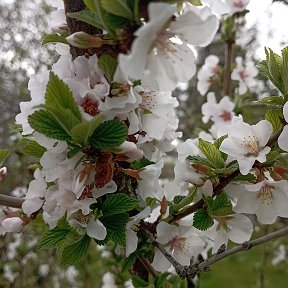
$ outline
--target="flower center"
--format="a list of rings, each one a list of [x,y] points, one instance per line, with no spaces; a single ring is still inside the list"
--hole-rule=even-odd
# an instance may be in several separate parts
[[[233,6],[236,8],[243,9],[245,6],[243,2],[244,1],[239,0],[238,3],[236,0],[233,4]]]
[[[87,97],[86,96],[81,104],[81,106],[86,113],[92,116],[96,116],[99,112],[98,107],[98,102],[93,101],[89,98]]]
[[[167,30],[165,29],[158,33],[157,37],[155,40],[154,47],[153,51],[154,49],[155,54],[161,53],[167,55],[168,53],[172,53],[172,54],[177,52],[177,49],[175,49],[175,45],[177,44],[172,41],[169,39],[175,37],[175,35]]]
[[[225,122],[231,121],[232,117],[232,116],[231,112],[224,110],[220,116]]]
[[[244,156],[248,157],[252,156],[256,157],[258,156],[261,149],[260,145],[259,144],[259,140],[257,137],[253,136],[249,136],[248,138],[245,137],[241,144],[241,146],[243,146],[246,151],[246,153]]]
[[[262,203],[266,203],[268,205],[272,204],[272,201],[273,197],[272,193],[274,186],[266,184],[259,190],[258,195],[257,195],[260,200]]]
[[[239,75],[242,80],[243,80],[249,76],[247,72],[243,70],[244,71],[240,71]]]
[[[141,101],[140,107],[149,111],[155,108],[155,104],[157,103],[155,100],[156,95],[152,92],[146,92],[142,91],[138,94],[142,97],[142,103]]]
[[[181,237],[176,236],[172,238],[168,243],[169,247],[170,245],[171,250],[179,251],[183,251],[185,247],[185,243],[186,239],[187,238]]]

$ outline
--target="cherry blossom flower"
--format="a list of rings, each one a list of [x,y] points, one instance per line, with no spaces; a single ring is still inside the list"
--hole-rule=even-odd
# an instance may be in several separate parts
[[[281,149],[285,151],[288,151],[288,125],[285,125],[282,132],[281,133],[278,139],[278,144]],[[283,112],[284,118],[287,124],[288,122],[288,102],[286,102],[283,108]]]
[[[198,237],[194,236],[193,230],[188,227],[178,227],[169,224],[165,222],[161,222],[157,227],[157,237],[156,241],[164,246],[167,252],[171,254],[176,261],[183,265],[190,265],[191,258],[196,256],[204,249],[205,243]],[[156,250],[152,266],[158,271],[164,272],[168,270],[171,266],[171,264],[165,256],[157,249]]]
[[[227,245],[229,239],[234,242],[239,244],[249,240],[253,232],[253,226],[251,222],[247,216],[241,215],[230,215],[216,218],[217,225],[215,237],[214,242],[214,246],[212,252],[215,253],[218,251],[222,244]]]
[[[233,71],[231,75],[231,79],[239,81],[239,93],[240,95],[244,94],[250,89],[255,87],[257,83],[255,78],[258,74],[258,70],[256,69],[255,65],[251,60],[247,60],[244,65],[243,60],[243,58],[239,57],[236,57],[235,62],[236,60],[237,66]]]
[[[272,132],[272,126],[270,122],[266,120],[262,120],[255,125],[250,125],[240,120],[228,128],[228,137],[224,139],[220,147],[220,151],[224,152],[233,158],[238,161],[240,172],[244,175],[248,174],[256,160],[262,163],[266,161],[266,155],[270,152],[271,148],[266,145]]]
[[[218,66],[219,60],[218,56],[213,55],[209,55],[205,60],[205,62],[198,72],[197,77],[198,80],[197,85],[197,89],[201,95],[205,95],[209,89],[210,85],[219,81],[219,74],[221,73],[221,69],[219,65]]]
[[[286,180],[277,181],[267,180],[254,184],[232,185],[227,190],[228,194],[236,199],[236,204],[233,210],[238,213],[243,213],[256,214],[259,221],[264,224],[273,224],[278,216],[288,218],[288,189]]]
[[[127,74],[135,79],[142,79],[144,77],[146,82],[150,84],[150,87],[159,90],[173,90],[176,86],[178,82],[184,82],[189,80],[195,73],[196,68],[195,63],[195,56],[193,52],[186,44],[205,46],[209,44],[212,40],[218,28],[218,20],[216,16],[211,13],[208,7],[204,7],[203,9],[191,8],[182,15],[176,17],[175,21],[171,21],[172,16],[176,13],[176,6],[163,3],[150,3],[148,7],[149,21],[135,32],[136,39],[134,41],[129,55],[120,54],[119,59],[120,65]]]
[[[7,172],[7,168],[5,167],[1,167],[0,170],[0,182],[1,182],[6,178]]]
[[[126,239],[126,257],[127,257],[137,249],[138,241],[137,232],[139,228],[138,227],[141,220],[147,218],[151,212],[151,209],[148,205],[146,208],[136,215],[130,218],[129,222],[126,225],[126,233],[125,231]]]
[[[207,96],[207,102],[202,105],[202,115],[203,113],[202,122],[207,123],[210,119],[217,124],[223,125],[230,124],[234,114],[233,110],[235,106],[233,102],[231,101],[230,100],[228,96],[224,96],[219,102],[218,104],[216,101],[215,94],[210,92]]]

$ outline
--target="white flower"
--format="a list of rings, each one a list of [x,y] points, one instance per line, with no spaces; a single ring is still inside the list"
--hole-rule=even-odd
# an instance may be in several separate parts
[[[201,2],[204,4],[208,5],[211,9],[214,12],[218,14],[227,14],[230,10],[229,6],[225,3],[225,0],[216,0],[218,1],[212,0],[202,0]]]
[[[257,83],[255,78],[258,74],[258,70],[256,69],[255,65],[252,60],[247,60],[245,64],[243,64],[243,59],[240,57],[236,57],[235,62],[236,60],[237,66],[233,71],[231,75],[231,79],[239,81],[239,94],[241,95],[246,93],[248,89],[254,88],[255,87]]]
[[[218,66],[219,60],[218,56],[213,55],[209,55],[205,60],[205,62],[198,72],[197,77],[198,80],[197,85],[197,89],[201,95],[205,95],[209,88],[211,84],[215,83],[215,82],[219,81],[219,75],[221,71],[221,69],[219,65]]]
[[[132,44],[130,55],[120,55],[119,59],[120,65],[127,74],[135,79],[142,79],[144,77],[146,82],[153,88],[157,90],[173,90],[176,86],[178,82],[187,82],[195,73],[196,68],[194,54],[187,44],[196,45],[208,45],[212,40],[218,28],[218,18],[210,12],[209,8],[204,7],[204,9],[192,8],[182,15],[176,17],[175,21],[170,21],[176,10],[176,6],[162,3],[150,3],[148,7],[149,22],[144,25],[136,31],[135,36],[137,37]]]
[[[287,180],[275,181],[265,180],[256,184],[238,185],[231,185],[228,189],[229,195],[236,196],[236,204],[233,210],[238,213],[243,213],[256,214],[259,221],[264,224],[273,224],[278,216],[288,218],[288,191]]]
[[[21,218],[17,217],[10,217],[12,218],[6,217],[2,222],[2,228],[3,228],[5,232],[20,232],[22,230],[23,226],[23,222]]]
[[[253,232],[253,226],[251,222],[247,216],[241,215],[228,215],[230,216],[225,216],[217,218],[218,225],[216,229],[216,233],[214,241],[214,246],[212,252],[215,253],[218,251],[222,244],[227,245],[229,239],[234,242],[239,244],[249,240]]]
[[[188,184],[188,183],[197,184],[202,184],[203,182],[201,178],[201,175],[197,173],[195,169],[191,166],[191,163],[187,160],[186,159],[189,155],[194,156],[198,156],[200,152],[198,148],[193,142],[190,138],[184,142],[180,144],[177,146],[178,158],[174,169],[175,177],[175,181],[181,185],[186,189]]]
[[[285,125],[282,132],[279,137],[278,140],[278,144],[281,149],[285,151],[288,151],[288,125]],[[288,122],[288,102],[286,102],[283,108],[283,113],[285,121]]]
[[[126,239],[126,257],[127,257],[133,252],[137,249],[138,241],[137,232],[139,228],[138,227],[139,224],[141,220],[147,218],[151,212],[151,209],[148,205],[146,208],[136,215],[130,218],[129,222],[126,225],[126,233],[125,231]]]
[[[7,168],[5,167],[1,167],[0,170],[0,182],[2,182],[5,178],[7,174]]]
[[[256,160],[262,163],[266,161],[266,155],[270,152],[271,148],[266,145],[272,132],[272,127],[271,123],[266,120],[262,120],[255,125],[250,125],[240,120],[228,128],[228,137],[224,139],[219,150],[227,154],[238,161],[240,172],[244,175],[248,174]]]
[[[220,101],[218,104],[216,101],[215,94],[213,93],[208,93],[207,98],[207,102],[202,105],[202,115],[203,113],[202,122],[207,123],[210,119],[217,124],[223,125],[230,124],[234,114],[233,110],[235,105],[234,104],[229,98],[228,96],[224,96]]]
[[[23,202],[22,207],[23,212],[29,216],[40,209],[42,206],[44,202],[46,189],[47,189],[47,184],[44,179],[41,173],[40,169],[36,169],[34,173],[34,176],[35,180],[32,180],[29,185],[27,193],[25,197],[25,201]]]
[[[195,257],[204,249],[205,243],[198,237],[193,233],[193,229],[186,227],[178,227],[169,224],[165,222],[161,222],[157,227],[157,237],[156,241],[164,246],[167,252],[171,254],[176,261],[183,265],[190,265],[191,258],[194,256]],[[166,271],[171,267],[171,263],[167,259],[157,248],[156,250],[152,266],[158,271],[162,272]]]
[[[154,197],[160,187],[159,180],[160,175],[164,164],[164,160],[163,159],[158,162],[159,163],[148,165],[144,168],[139,173],[140,180],[138,180],[137,194],[144,200],[148,197]]]

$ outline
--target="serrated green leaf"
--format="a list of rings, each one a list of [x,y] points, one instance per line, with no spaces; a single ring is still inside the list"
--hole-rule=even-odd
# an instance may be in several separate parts
[[[117,16],[120,16],[127,19],[132,20],[133,20],[133,13],[130,9],[125,0],[101,0],[101,4],[102,8],[108,12]]]
[[[99,18],[93,13],[88,10],[83,10],[78,12],[72,13],[66,13],[66,16],[72,18],[86,23],[100,29],[104,29],[104,28]]]
[[[198,209],[195,213],[193,217],[193,226],[197,229],[203,231],[204,231],[208,229],[212,226],[214,222],[212,218],[210,216],[206,210],[202,209]]]
[[[265,77],[269,79],[271,78],[269,71],[268,65],[266,61],[267,60],[263,60],[259,62],[258,63],[256,66],[259,71],[260,74]]]
[[[198,146],[199,148],[205,156],[206,156],[207,160],[211,162],[214,168],[223,168],[225,167],[225,163],[223,159],[220,151],[216,148],[214,144],[211,143],[200,138]]]
[[[283,107],[285,103],[285,101],[283,97],[279,96],[268,96],[270,97],[266,97],[261,100],[260,103],[268,106],[270,105],[271,106],[279,106]]]
[[[99,115],[95,117],[90,121],[88,122],[83,122],[78,124],[71,129],[71,135],[73,140],[80,144],[86,145],[88,141],[88,138],[92,135],[95,130],[100,124],[103,119],[103,115]]]
[[[222,192],[214,198],[210,197],[205,198],[205,201],[208,207],[208,212],[210,216],[223,216],[233,214],[232,208],[232,204],[227,195],[225,192]]]
[[[71,229],[67,228],[63,228],[55,227],[55,228],[45,233],[42,239],[40,240],[39,245],[40,248],[47,247],[58,247],[61,243],[61,242],[65,240],[66,236],[69,234]]]
[[[282,49],[282,58],[280,64],[280,71],[282,79],[283,82],[285,87],[286,93],[288,93],[288,47],[284,47],[286,48]]]
[[[71,129],[77,125],[79,124],[79,120],[76,117],[74,113],[70,109],[59,106],[57,107],[58,108],[49,106],[47,109],[47,110],[54,118],[66,132],[67,134],[71,135]]]
[[[117,66],[117,60],[114,58],[106,54],[102,54],[99,59],[98,62],[98,66],[104,73],[109,83],[110,83],[114,80],[113,79]]]
[[[31,115],[28,116],[28,122],[33,129],[38,132],[48,137],[59,140],[63,140],[66,141],[70,139],[70,136],[66,132],[56,120],[49,112],[42,109],[41,109],[37,111],[36,111]]]
[[[98,149],[105,150],[114,148],[122,144],[126,139],[128,135],[128,131],[127,127],[123,122],[116,120],[109,120],[101,123],[98,128],[94,131],[90,138],[90,141],[91,145]]]
[[[23,148],[23,153],[29,156],[32,156],[37,158],[41,158],[46,151],[47,149],[42,146],[35,141],[29,141],[27,145]]]
[[[79,122],[82,120],[81,114],[75,101],[72,93],[70,89],[66,83],[55,74],[51,71],[50,74],[49,79],[46,90],[45,97],[45,104],[46,108],[53,109],[57,109],[61,107],[65,109],[71,110],[75,117]]]
[[[133,162],[134,163],[130,166],[134,169],[137,170],[139,170],[149,165],[155,164],[155,162],[149,160],[144,157],[143,158],[137,161]]]
[[[72,148],[71,147],[67,154],[67,158],[69,159],[73,157],[78,153],[82,151],[84,149],[80,146],[76,146]]]
[[[10,154],[10,150],[8,149],[0,149],[0,167],[1,167]]]
[[[101,209],[105,217],[107,215],[119,214],[130,211],[138,206],[138,201],[122,193],[116,193],[118,194],[113,194],[107,195],[107,197],[103,204],[102,208]]]
[[[204,165],[205,166],[209,167],[213,166],[211,162],[207,160],[207,159],[200,156],[193,156],[189,155],[186,159],[190,161],[194,164]]]
[[[132,275],[131,277],[133,285],[137,288],[148,287],[149,283],[145,281],[139,277],[135,275]]]
[[[228,134],[224,135],[219,138],[215,140],[214,145],[217,149],[219,149],[224,139],[225,139],[229,136],[227,135]]]
[[[114,241],[115,243],[120,245],[125,246],[126,242],[126,238],[125,233],[126,225],[129,220],[129,217],[127,213],[122,213],[120,214],[116,214],[105,216],[105,215],[99,219],[107,229],[107,235],[104,241],[96,241],[99,243],[105,243],[110,240]]]
[[[131,253],[128,257],[124,259],[122,266],[122,272],[125,272],[129,270],[132,266],[136,260],[139,254],[138,255],[138,251],[134,251],[136,252]]]
[[[270,110],[266,112],[265,117],[265,119],[269,121],[272,125],[273,127],[273,131],[275,132],[280,131],[283,127],[284,126],[281,119],[283,119],[283,114],[282,110],[276,109],[272,110]]]
[[[84,235],[80,240],[72,244],[65,247],[64,248],[62,254],[61,262],[66,265],[75,264],[79,263],[81,260],[87,253],[89,249],[90,245],[91,239],[88,235]]]
[[[66,36],[68,35],[64,35],[57,33],[53,34],[51,34],[45,35],[42,39],[42,45],[45,45],[51,43],[60,43],[69,44],[66,39]]]

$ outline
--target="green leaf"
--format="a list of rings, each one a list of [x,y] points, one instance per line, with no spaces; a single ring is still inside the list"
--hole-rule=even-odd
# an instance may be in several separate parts
[[[130,166],[134,169],[137,170],[139,170],[149,165],[155,164],[155,162],[149,160],[144,157],[143,158],[137,161],[133,162],[134,163]]]
[[[130,20],[133,20],[133,13],[130,9],[125,0],[101,0],[101,5],[103,9],[112,14],[126,18]]]
[[[132,275],[131,277],[133,285],[136,287],[134,288],[138,288],[142,287],[140,288],[148,287],[149,283],[145,281],[139,277],[135,275]]]
[[[86,255],[89,249],[90,245],[91,239],[88,235],[84,235],[80,240],[72,244],[67,246],[63,248],[61,263],[67,265],[79,263],[82,258]]]
[[[189,155],[186,159],[190,161],[194,164],[204,165],[205,166],[209,167],[213,166],[211,162],[207,160],[207,159],[200,156],[193,156]]]
[[[1,167],[7,158],[10,154],[10,150],[8,149],[0,149],[0,167]]]
[[[282,85],[282,81],[280,71],[280,56],[275,53],[270,49],[269,49],[266,51],[267,55],[267,60],[268,64],[269,72],[271,76],[277,85],[276,87],[280,86]]]
[[[65,109],[71,110],[75,117],[79,122],[82,120],[81,114],[75,101],[72,93],[70,89],[66,83],[55,74],[51,71],[49,77],[49,81],[47,85],[45,97],[45,102],[46,108],[53,109],[57,109],[61,107]]]
[[[222,192],[214,198],[210,197],[205,198],[205,201],[208,207],[208,212],[212,217],[215,216],[223,216],[233,214],[232,208],[232,204],[227,195],[225,192]]]
[[[66,39],[66,36],[68,35],[64,35],[57,33],[55,34],[51,34],[45,35],[42,39],[42,45],[45,45],[51,43],[60,43],[69,44]]]
[[[282,109],[273,109],[275,110],[270,110],[266,112],[265,117],[265,119],[269,121],[272,125],[273,127],[273,131],[276,132],[282,129],[284,125],[283,124],[282,119],[284,119]]]
[[[96,3],[100,0],[83,0],[84,3],[89,10],[95,14],[97,14],[98,9],[97,8]]]
[[[234,182],[242,181],[247,182],[251,182],[255,180],[256,180],[256,179],[255,175],[254,175],[250,173],[246,174],[248,175],[241,175],[241,174],[236,177],[233,181],[233,182],[236,181]]]
[[[128,135],[128,131],[127,127],[123,122],[116,120],[109,120],[101,123],[97,129],[95,130],[90,138],[90,142],[95,148],[103,150],[107,149],[111,149],[120,145],[125,141]]]
[[[70,109],[61,107],[62,106],[55,107],[51,107],[51,106],[47,108],[47,111],[51,113],[51,114],[54,118],[66,132],[67,134],[71,135],[71,129],[77,125],[79,124],[79,120],[76,117],[74,113]]]
[[[83,10],[78,12],[72,13],[66,13],[66,16],[72,18],[86,23],[100,29],[104,29],[100,19],[93,13],[88,10]],[[66,41],[68,44],[67,40]]]
[[[286,93],[288,93],[288,47],[284,47],[286,48],[282,49],[282,58],[280,64],[280,71],[283,82],[285,87]]]
[[[268,106],[279,106],[283,107],[285,103],[285,101],[283,97],[279,96],[268,96],[270,97],[266,97],[261,100],[260,103]]]
[[[36,111],[31,115],[28,116],[28,122],[33,129],[38,132],[48,137],[59,140],[63,140],[66,141],[70,139],[70,137],[62,127],[53,116],[49,112],[42,109],[41,109],[37,111]]]
[[[259,62],[256,66],[258,69],[260,74],[265,77],[269,79],[271,78],[269,71],[268,65],[266,61],[267,60],[263,60]],[[272,81],[273,83],[274,85],[274,80]]]
[[[103,204],[102,208],[101,209],[104,215],[109,215],[118,214],[130,211],[138,206],[138,202],[137,200],[130,197],[125,194],[121,193],[116,193],[118,194],[113,194],[107,195],[107,197]]]
[[[95,117],[90,121],[88,122],[83,122],[78,124],[71,129],[71,133],[72,139],[81,144],[86,145],[88,141],[88,139],[92,134],[95,130],[100,124],[103,119],[103,115],[99,115]]]
[[[40,248],[47,247],[58,247],[61,243],[61,242],[65,240],[66,236],[70,233],[71,229],[67,228],[59,228],[58,226],[53,229],[45,233],[42,239],[40,240],[39,245]]]
[[[227,135],[228,134],[224,135],[219,138],[215,140],[214,145],[217,149],[219,149],[224,139],[225,139],[229,136]]]
[[[98,65],[101,70],[103,71],[109,83],[110,83],[114,80],[113,79],[117,66],[117,60],[114,58],[106,54],[102,54],[99,59],[98,61]]]
[[[37,158],[41,158],[46,151],[46,148],[45,148],[36,142],[31,140],[24,148],[23,151],[23,153],[29,156],[32,156]]]
[[[188,2],[193,5],[196,6],[202,6],[202,4],[200,0],[189,0]]]
[[[213,220],[210,216],[207,211],[203,209],[200,209],[196,211],[193,218],[193,226],[199,230],[204,231],[206,230],[212,226],[214,222]]]
[[[211,143],[200,138],[198,146],[199,148],[206,157],[212,164],[214,168],[223,168],[225,167],[225,163],[223,159],[220,151],[216,148],[214,144]]]
[[[99,219],[107,229],[107,235],[104,241],[97,241],[97,243],[105,243],[110,240],[114,241],[117,244],[124,246],[126,245],[126,240],[125,233],[126,225],[129,220],[129,217],[127,213],[123,213],[119,214],[115,214],[106,216],[105,215]]]
[[[67,158],[69,159],[73,157],[78,153],[84,149],[80,146],[76,146],[74,147],[69,147],[70,149],[67,154]]]
[[[122,266],[122,272],[125,272],[129,270],[132,266],[136,260],[139,254],[138,255],[138,251],[134,251],[136,252],[131,253],[129,256],[124,259]]]

